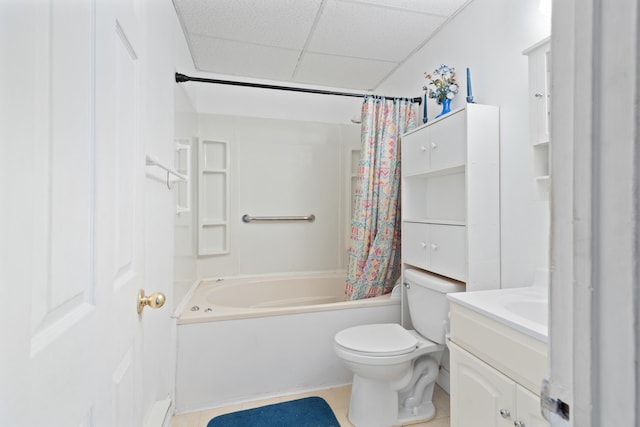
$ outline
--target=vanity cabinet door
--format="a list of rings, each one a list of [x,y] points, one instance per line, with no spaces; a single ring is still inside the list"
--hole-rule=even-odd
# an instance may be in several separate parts
[[[451,390],[451,427],[468,427],[472,426],[493,427],[513,427],[516,420],[516,386],[515,382],[451,342],[449,342],[451,370],[450,386]]]
[[[518,384],[516,395],[517,417],[517,421],[521,421],[525,427],[549,427],[549,422],[542,417],[540,409],[540,397],[531,392]]]

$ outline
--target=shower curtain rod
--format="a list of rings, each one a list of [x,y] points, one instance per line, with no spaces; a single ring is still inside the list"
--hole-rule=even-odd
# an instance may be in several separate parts
[[[357,97],[363,98],[370,95],[368,94],[363,94],[313,89],[274,85],[262,84],[246,82],[213,79],[193,77],[178,73],[175,73],[175,81],[179,83],[191,81],[198,82],[219,84],[248,87],[280,90],[289,91],[309,93],[340,96]],[[412,102],[420,104],[423,102],[421,97],[412,98],[402,97],[385,97],[390,98],[408,99]]]

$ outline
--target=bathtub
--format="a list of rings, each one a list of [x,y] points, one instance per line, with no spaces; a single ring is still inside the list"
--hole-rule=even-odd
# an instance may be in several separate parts
[[[203,281],[185,298],[177,317],[176,413],[183,413],[256,399],[348,384],[352,379],[352,374],[335,355],[333,349],[333,337],[339,330],[360,324],[400,322],[400,302],[389,295],[358,301],[344,301],[345,273],[325,273],[294,276],[262,277]]]

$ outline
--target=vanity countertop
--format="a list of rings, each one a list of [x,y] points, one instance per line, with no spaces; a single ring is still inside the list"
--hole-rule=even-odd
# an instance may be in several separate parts
[[[548,343],[548,288],[544,286],[531,286],[527,287],[469,292],[463,292],[448,294],[447,298],[453,303],[461,305],[532,337],[544,343]]]

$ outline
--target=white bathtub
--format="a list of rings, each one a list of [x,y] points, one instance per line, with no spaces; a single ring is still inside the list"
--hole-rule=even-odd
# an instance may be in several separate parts
[[[344,301],[345,274],[331,273],[200,282],[178,317],[178,339],[176,389],[176,412],[181,413],[266,397],[351,383],[352,375],[335,355],[333,349],[333,337],[338,331],[351,326],[370,323],[400,322],[399,299],[391,299],[389,295],[353,302]]]

